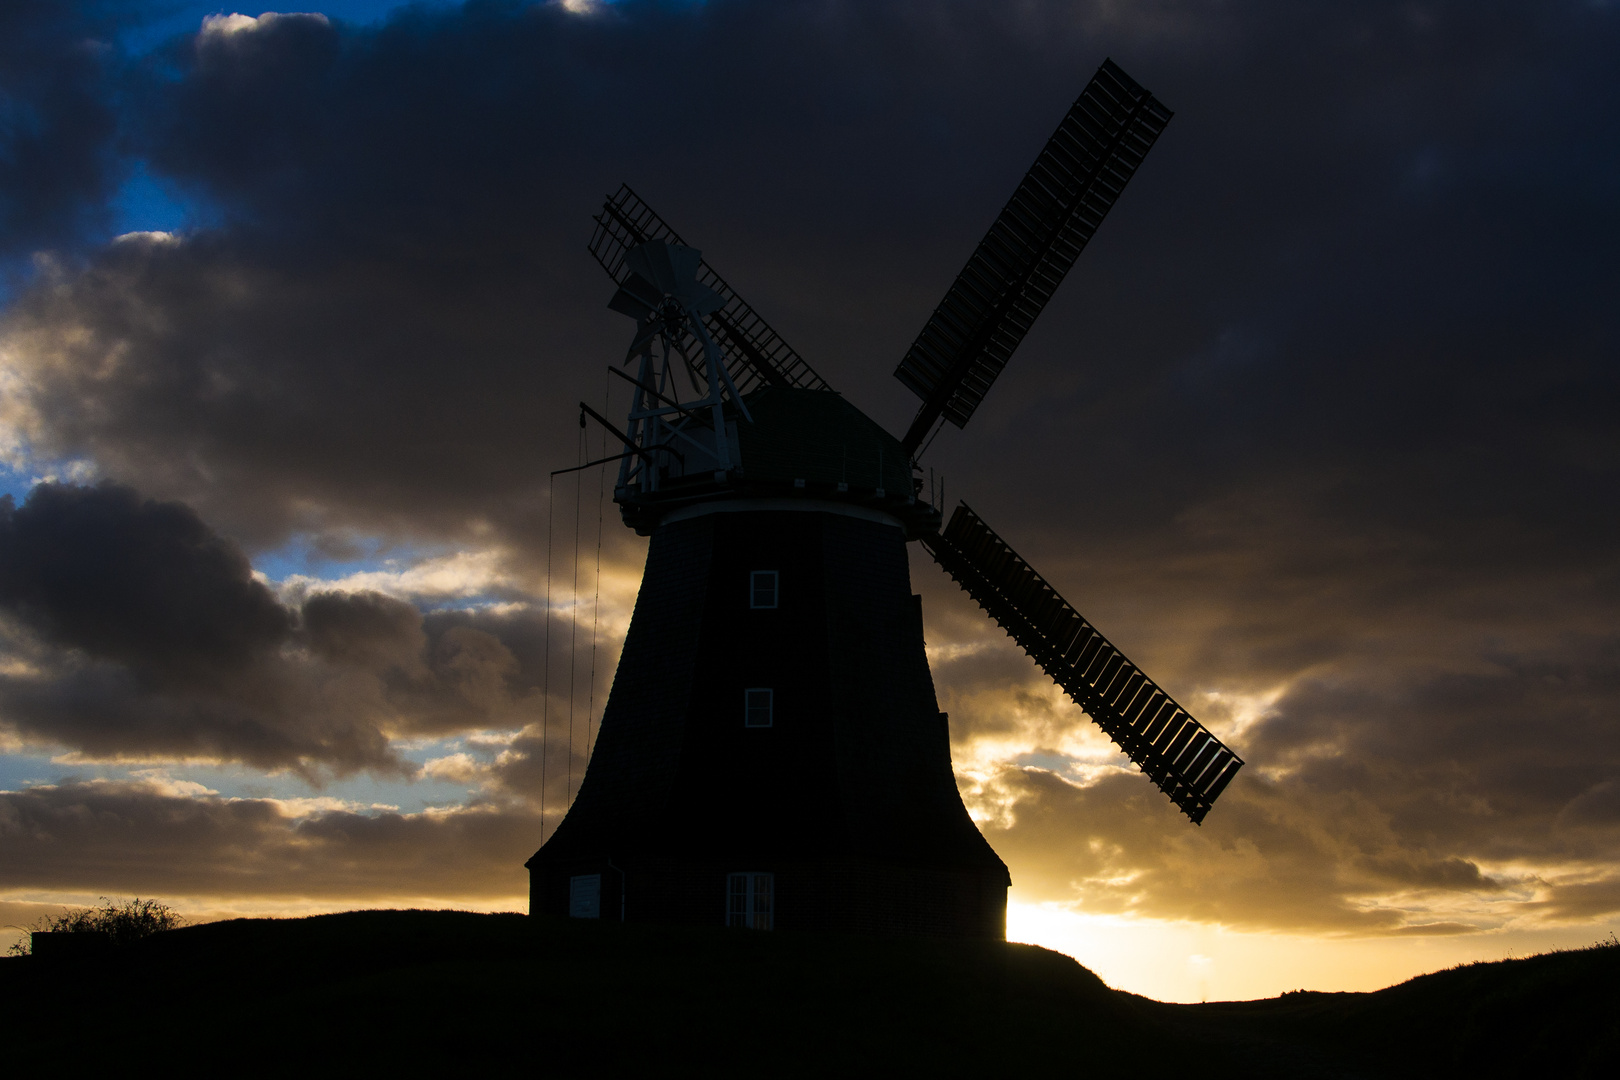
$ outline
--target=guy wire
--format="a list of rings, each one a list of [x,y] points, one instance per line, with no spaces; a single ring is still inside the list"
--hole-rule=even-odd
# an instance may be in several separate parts
[[[603,533],[603,511],[605,488],[605,467],[599,474],[597,536],[591,648],[589,703],[587,717],[587,743],[586,747],[587,763],[592,749],[594,733],[594,702],[600,586],[601,557]],[[611,381],[605,378],[603,415],[610,415],[610,399]],[[601,434],[602,456],[606,456],[607,433],[604,428]]]
[[[578,606],[578,566],[582,484],[582,471],[576,471],[575,523],[573,561],[573,580],[570,603],[571,619],[569,688],[570,692],[569,713],[568,774],[565,805],[571,806],[572,794],[572,769],[575,740],[575,712],[577,655]],[[581,427],[576,441],[577,449],[576,465],[582,464],[585,460],[585,446],[588,437],[585,428]]]
[[[552,562],[555,478],[548,478],[548,532],[546,562],[546,590],[543,675],[542,720],[542,758],[540,811],[541,817],[541,836],[545,835],[544,827],[546,803],[546,784],[548,764],[549,712],[550,633],[552,614]]]

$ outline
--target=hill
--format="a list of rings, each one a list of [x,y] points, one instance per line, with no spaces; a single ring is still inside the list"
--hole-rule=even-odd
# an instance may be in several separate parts
[[[84,959],[21,958],[0,963],[0,1014],[8,1019],[7,1063],[85,1068],[144,1062],[190,1062],[240,1075],[297,1070],[424,1073],[489,1066],[554,1076],[671,1074],[815,1075],[886,1072],[951,1076],[1127,1070],[1132,1076],[1350,1077],[1556,1075],[1566,1077],[1608,1075],[1619,1051],[1620,947],[1610,946],[1452,969],[1371,994],[1294,994],[1259,1002],[1170,1005],[1111,990],[1070,958],[1032,946],[982,942],[897,940],[761,934],[451,912],[373,911],[287,920],[239,920],[184,928]]]

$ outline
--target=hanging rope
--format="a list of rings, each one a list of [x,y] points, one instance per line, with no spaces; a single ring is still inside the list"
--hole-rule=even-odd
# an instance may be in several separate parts
[[[564,808],[571,807],[573,796],[573,760],[576,743],[577,662],[579,619],[579,553],[582,528],[583,479],[588,443],[585,414],[582,410],[579,422],[580,431],[576,443],[576,466],[568,470],[576,476],[574,542],[570,604],[570,652],[567,769]],[[546,797],[549,768],[550,640],[553,605],[553,575],[555,500],[555,471],[548,486],[546,578],[546,623],[544,635],[541,796],[541,832],[544,837]],[[595,686],[600,599],[601,557],[604,527],[605,471],[599,472],[596,545],[590,649],[586,744],[588,757],[594,738]],[[605,380],[603,413],[609,412],[611,381]],[[602,456],[606,456],[607,436],[605,428],[602,435]]]
[[[575,742],[575,709],[577,662],[578,612],[578,582],[582,481],[582,469],[575,472],[576,481],[574,542],[570,606],[571,618],[569,690],[569,733],[568,752],[567,805],[571,805],[573,790],[573,766]],[[577,440],[576,466],[582,465],[585,460],[585,447],[588,436],[582,424]]]
[[[555,480],[548,479],[548,529],[546,563],[546,590],[543,675],[542,720],[542,761],[540,811],[541,821],[541,836],[545,837],[546,788],[547,784],[549,728],[549,680],[551,652],[550,647],[550,632],[552,616],[552,562]]]
[[[586,749],[587,761],[592,750],[594,733],[594,692],[596,684],[596,665],[603,527],[603,510],[605,490],[605,468],[599,472],[596,557],[595,564],[595,585],[593,599],[593,615],[591,636],[590,693],[587,717],[587,734]],[[609,415],[611,380],[604,379],[604,415]],[[606,432],[604,428],[601,435],[602,447],[602,456],[606,456]]]

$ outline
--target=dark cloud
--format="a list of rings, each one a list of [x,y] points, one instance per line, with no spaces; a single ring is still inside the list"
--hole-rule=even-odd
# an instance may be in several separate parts
[[[164,686],[242,669],[256,657],[279,646],[292,629],[292,619],[265,586],[253,578],[250,565],[237,546],[215,534],[187,506],[141,499],[132,489],[108,483],[91,489],[50,483],[35,486],[23,508],[14,509],[9,499],[0,503],[0,605],[52,644],[122,664]]]
[[[1572,920],[1587,920],[1613,916],[1620,911],[1620,880],[1610,874],[1593,880],[1553,885],[1546,890],[1546,898],[1537,902],[1537,907],[1551,917]]]
[[[146,123],[153,163],[167,174],[205,181],[215,197],[262,202],[273,201],[275,192],[306,192],[319,181],[308,173],[332,147],[328,123],[344,110],[344,87],[334,82],[342,48],[339,30],[324,15],[264,13],[249,29],[235,29],[230,21],[205,22],[202,32],[181,37],[151,57],[153,79],[145,88],[158,98],[137,114]]]
[[[127,671],[118,668],[49,663],[26,673],[0,676],[0,711],[11,734],[41,748],[66,748],[92,760],[136,762],[165,761],[240,762],[271,771],[290,769],[317,784],[330,773],[346,774],[365,769],[393,775],[415,772],[388,743],[388,725],[394,718],[367,683],[328,683],[295,666],[267,665],[212,692],[147,693]]]
[[[312,652],[331,663],[375,669],[392,667],[413,668],[421,666],[426,643],[421,614],[413,605],[375,593],[353,595],[319,593],[306,600],[302,609],[305,635]]]
[[[293,806],[268,799],[232,799],[177,790],[161,781],[68,782],[0,794],[0,888],[195,896],[303,898],[313,896],[357,900],[396,896],[498,898],[523,896],[527,888],[522,863],[532,851],[538,820],[521,811],[488,807],[407,815],[327,810],[301,816]]]
[[[0,609],[13,620],[13,654],[26,658],[26,667],[0,676],[0,716],[17,734],[102,757],[145,759],[169,757],[244,760],[263,767],[335,765],[346,770],[368,765],[400,769],[375,721],[349,711],[321,709],[318,682],[290,677],[294,663],[281,655],[296,620],[254,577],[238,547],[215,534],[184,505],[143,500],[131,489],[107,483],[94,488],[41,483],[20,509],[6,505],[0,528]]]
[[[494,522],[522,551],[539,531],[544,467],[573,457],[569,403],[601,394],[599,365],[615,355],[623,329],[602,307],[603,280],[581,248],[601,192],[632,178],[854,399],[899,426],[910,403],[887,373],[1062,108],[1103,54],[1113,51],[1179,115],[969,433],[942,438],[935,460],[997,520],[1092,543],[1171,525],[1187,508],[1309,475],[1311,490],[1282,492],[1284,513],[1331,511],[1362,534],[1375,525],[1447,536],[1451,560],[1496,567],[1534,543],[1576,558],[1611,512],[1582,493],[1615,482],[1613,324],[1603,307],[1615,281],[1614,140],[1611,13],[1576,5],[1365,5],[1335,13],[1271,5],[1029,8],[1011,17],[1001,5],[720,4],[697,10],[629,4],[583,19],[551,4],[406,13],[372,31],[291,15],[176,40],[132,95],[134,142],[161,175],[223,208],[223,226],[176,244],[131,240],[15,306],[9,316],[40,449],[92,457],[113,475],[190,504],[248,543],[275,543],[291,529],[361,528],[458,536]],[[1086,463],[1056,492],[1038,464],[1074,455]]]
[[[20,509],[0,503],[0,612],[10,618],[9,652],[24,665],[0,676],[0,721],[21,736],[104,758],[237,760],[268,768],[293,767],[309,776],[362,769],[412,773],[388,744],[391,737],[452,734],[491,727],[520,727],[531,719],[543,687],[543,618],[518,607],[500,614],[443,613],[427,618],[413,605],[374,593],[315,592],[295,607],[285,605],[260,583],[235,545],[214,533],[184,505],[142,499],[133,490],[106,482],[98,487],[38,484]],[[502,636],[524,653],[521,662]]]
[[[76,242],[107,223],[106,200],[122,172],[112,143],[118,124],[114,100],[118,60],[111,38],[121,22],[137,15],[109,4],[66,4],[45,0],[10,0],[0,11],[0,258]]]

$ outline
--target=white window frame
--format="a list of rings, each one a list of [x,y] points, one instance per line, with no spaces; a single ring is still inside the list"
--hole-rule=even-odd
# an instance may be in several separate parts
[[[756,570],[751,572],[749,590],[750,609],[776,609],[779,604],[779,572],[774,570]],[[769,581],[770,603],[759,603],[760,585],[765,581]]]
[[[765,728],[774,726],[774,689],[756,687],[745,689],[744,714],[744,726],[750,728]],[[758,722],[759,709],[757,702],[762,700],[755,695],[763,695],[763,722]]]
[[[725,903],[725,925],[729,928],[768,930],[774,929],[774,874],[768,872],[749,871],[728,873]]]
[[[598,874],[572,875],[569,881],[569,917],[574,918],[601,919],[601,882],[602,874]]]

